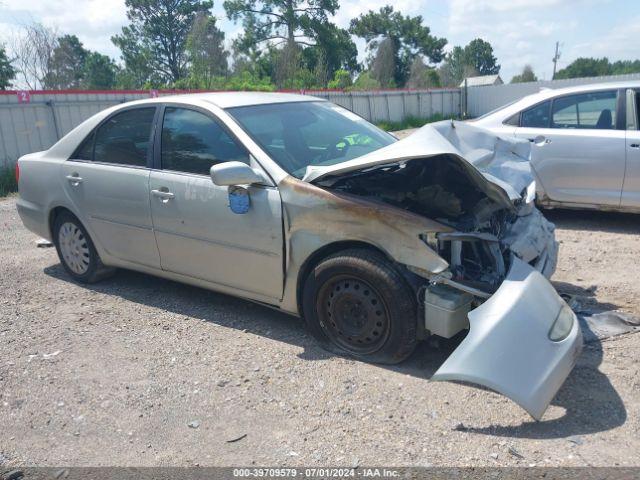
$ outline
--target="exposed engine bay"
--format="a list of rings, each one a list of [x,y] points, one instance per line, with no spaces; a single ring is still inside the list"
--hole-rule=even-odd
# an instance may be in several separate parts
[[[555,270],[558,246],[554,236],[554,227],[535,206],[535,180],[529,163],[530,145],[524,140],[503,138],[464,123],[446,121],[426,126],[402,140],[357,159],[340,164],[310,168],[303,179],[334,193],[336,198],[359,197],[388,216],[396,215],[399,233],[412,216],[418,228],[405,230],[410,237],[392,256],[403,269],[405,277],[415,290],[419,307],[418,339],[433,335],[450,338],[466,330],[465,337],[457,348],[432,376],[432,380],[461,381],[480,384],[508,396],[520,404],[536,419],[540,418],[573,366],[582,344],[578,320],[548,280]],[[441,263],[425,266],[415,262],[435,256]],[[373,240],[390,245],[377,231],[367,231]]]
[[[538,269],[548,277],[552,274],[555,264],[554,225],[545,220],[532,202],[526,203],[524,195],[521,199],[506,204],[491,198],[481,188],[458,158],[452,155],[443,154],[423,159],[417,159],[344,175],[332,181],[328,179],[323,182],[328,188],[383,202],[435,220],[453,228],[455,232],[438,234],[436,238],[426,235],[425,240],[439,255],[450,263],[451,279],[489,294],[495,291],[503,280],[509,268],[513,254]],[[547,250],[550,243],[552,247],[551,258]]]

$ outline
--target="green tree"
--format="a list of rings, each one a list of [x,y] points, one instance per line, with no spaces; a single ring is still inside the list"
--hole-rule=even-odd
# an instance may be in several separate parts
[[[5,90],[11,86],[11,82],[15,77],[17,73],[6,53],[5,47],[2,45],[0,45],[0,89]]]
[[[389,39],[393,49],[395,67],[394,80],[396,85],[403,86],[408,78],[411,64],[416,55],[422,55],[433,63],[439,63],[443,57],[443,49],[447,42],[446,39],[432,36],[429,27],[423,25],[423,20],[421,16],[410,17],[394,11],[392,6],[387,5],[381,8],[378,12],[370,11],[350,21],[350,32],[366,41],[368,50],[374,52],[381,46],[385,39]],[[374,56],[370,63],[376,60]]]
[[[467,77],[482,75],[494,75],[499,73],[500,67],[493,53],[493,49],[490,43],[478,38],[472,41],[464,47],[456,46],[447,54],[443,63],[439,69],[439,74],[441,82],[444,86],[457,86]]]
[[[471,41],[464,49],[465,63],[475,69],[479,75],[494,75],[498,74],[500,70],[500,66],[497,62],[496,58],[493,54],[493,49],[490,43],[478,38]]]
[[[264,49],[252,49],[248,51],[241,51],[237,42],[234,42],[232,52],[233,58],[232,62],[233,66],[232,72],[234,76],[248,72],[253,78],[269,78],[271,80],[274,76],[274,70],[275,58],[277,54],[277,48],[269,46]]]
[[[234,21],[242,21],[245,28],[239,44],[240,48],[245,50],[261,43],[268,42],[273,45],[286,44],[292,45],[296,44],[312,46],[316,44],[308,40],[315,38],[317,27],[329,21],[328,16],[336,13],[338,6],[337,0],[225,0],[223,6],[229,18]]]
[[[319,69],[324,69],[324,78],[329,79],[333,77],[337,71],[342,69],[354,72],[358,70],[358,64],[357,57],[358,53],[357,48],[348,31],[340,28],[331,23],[327,22],[325,23],[318,23],[314,28],[314,38],[316,45],[312,47],[307,47],[303,49],[304,63],[307,68],[320,74]]]
[[[125,0],[129,25],[122,28],[121,34],[112,37],[112,42],[121,49],[126,75],[123,80],[139,83],[171,83],[179,80],[187,75],[187,65],[186,42],[197,12],[209,12],[213,3],[209,0]]]
[[[285,82],[298,84],[300,79],[292,81],[292,77],[307,77],[311,71],[316,77],[316,82],[323,83],[339,68],[357,68],[357,48],[346,31],[337,27],[328,20],[338,9],[338,0],[226,0],[223,5],[230,20],[243,22],[244,32],[234,43],[234,48],[255,63],[261,57],[263,62],[271,60],[271,76],[279,87],[288,87]]]
[[[457,86],[467,77],[482,75],[494,75],[499,73],[500,67],[493,53],[493,49],[490,43],[478,38],[473,40],[464,47],[456,46],[447,54],[444,61],[439,70],[440,79],[444,86]]]
[[[370,71],[366,70],[360,73],[353,85],[353,90],[372,90],[381,88],[380,83],[372,76]]]
[[[532,69],[531,65],[525,65],[521,74],[516,75],[512,78],[510,83],[517,83],[534,82],[538,80],[537,76],[535,74]]]
[[[555,79],[560,79],[577,78],[597,76],[610,75],[612,70],[611,65],[606,57],[600,59],[580,57],[567,66],[556,73]]]
[[[386,38],[381,41],[376,51],[375,57],[371,63],[371,74],[378,82],[382,88],[394,88],[396,85],[396,67],[397,67],[393,42],[390,38]]]
[[[351,75],[348,71],[340,69],[336,71],[334,75],[334,79],[328,83],[328,88],[333,89],[340,89],[342,90],[347,89],[353,85],[353,81],[352,80]]]
[[[624,61],[616,61],[611,64],[611,75],[627,74],[636,73],[640,72],[640,60],[626,60]]]
[[[265,77],[258,77],[245,70],[242,73],[236,74],[226,79],[224,89],[230,90],[249,91],[272,91],[276,88],[269,78]]]
[[[308,72],[302,72],[303,69],[301,60],[302,58],[302,48],[296,43],[286,43],[282,48],[275,51],[274,77],[274,81],[278,88],[294,89],[303,87],[298,80],[301,75],[303,76]]]
[[[447,87],[458,86],[464,78],[479,75],[479,73],[472,64],[471,65],[464,47],[455,46],[446,56],[444,61],[438,70],[439,77],[442,85]]]
[[[612,63],[606,57],[600,58],[580,57],[572,62],[566,67],[557,72],[555,78],[557,79],[578,78],[636,73],[640,72],[640,60],[632,60],[616,61]]]
[[[436,70],[427,66],[421,57],[417,56],[414,60],[411,66],[409,78],[406,85],[409,88],[415,89],[436,88],[441,86],[440,78]]]
[[[58,38],[49,61],[48,71],[44,79],[44,89],[76,89],[80,87],[83,73],[85,60],[88,53],[76,35],[65,35]]]
[[[190,64],[190,76],[198,80],[201,88],[210,89],[213,85],[214,78],[220,76],[225,76],[228,71],[228,63],[227,59],[229,54],[224,47],[225,34],[216,26],[216,18],[203,12],[199,12],[194,20],[192,28],[187,40],[186,47]]]
[[[113,60],[107,56],[99,53],[90,51],[87,54],[84,64],[82,79],[82,87],[87,89],[98,90],[104,90],[113,89],[116,84],[116,77],[117,67]]]

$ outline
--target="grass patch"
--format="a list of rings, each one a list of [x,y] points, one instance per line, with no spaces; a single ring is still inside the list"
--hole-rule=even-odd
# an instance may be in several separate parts
[[[0,197],[4,197],[12,193],[17,192],[18,188],[15,176],[15,172],[14,168],[8,167],[0,167]]]
[[[408,117],[400,122],[391,122],[385,121],[375,123],[378,127],[386,131],[396,131],[414,128],[419,128],[426,124],[448,119],[449,118],[439,114],[433,116],[428,118]]]

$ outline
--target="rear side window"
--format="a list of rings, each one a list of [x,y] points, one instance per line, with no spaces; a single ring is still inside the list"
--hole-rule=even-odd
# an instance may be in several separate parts
[[[542,128],[548,128],[550,121],[550,111],[551,101],[546,101],[542,103],[522,112],[520,124],[521,127]]]
[[[93,153],[93,160],[99,162],[132,166],[146,166],[152,125],[156,107],[127,110],[115,115],[97,129],[95,136],[95,141]]]
[[[161,164],[163,169],[196,174],[208,175],[212,165],[228,161],[240,161],[249,164],[249,156],[245,149],[232,138],[220,124],[205,114],[189,109],[169,107],[165,109],[163,122],[161,142]]]
[[[603,92],[593,92],[563,97],[555,99],[553,104],[552,125],[553,128],[581,129],[614,129],[615,125],[617,97],[616,91],[607,91]]]

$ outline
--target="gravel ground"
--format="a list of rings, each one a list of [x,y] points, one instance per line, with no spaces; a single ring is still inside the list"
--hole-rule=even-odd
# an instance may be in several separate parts
[[[541,422],[535,422],[518,406],[500,395],[466,385],[428,381],[432,374],[455,347],[456,341],[422,345],[410,359],[398,367],[386,368],[332,356],[319,348],[296,318],[238,299],[124,270],[102,283],[84,287],[71,282],[60,267],[54,249],[36,249],[36,237],[24,229],[15,210],[14,198],[0,201],[0,470],[16,465],[157,465],[338,465],[453,466],[540,465],[640,465],[640,378],[639,369],[640,334],[629,334],[588,345],[578,363]],[[560,263],[555,279],[557,288],[581,295],[592,307],[640,314],[639,217],[596,213],[551,212],[561,242]]]

